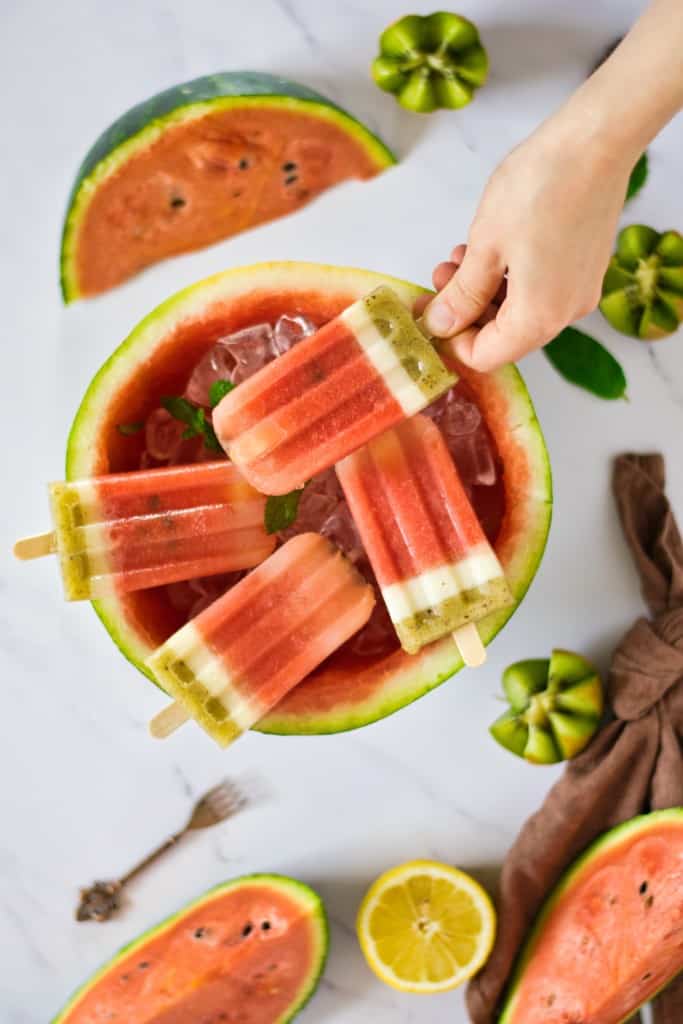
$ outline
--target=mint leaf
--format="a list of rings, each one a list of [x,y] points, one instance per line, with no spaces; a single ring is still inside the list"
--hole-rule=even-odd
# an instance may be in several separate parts
[[[644,152],[635,165],[632,171],[629,179],[626,197],[626,202],[638,194],[645,184],[648,178],[649,166],[648,153]]]
[[[587,334],[572,327],[567,327],[556,338],[547,344],[543,350],[547,358],[563,377],[572,383],[604,399],[611,400],[626,397],[627,381],[622,367],[606,348],[599,342]]]
[[[140,421],[124,424],[117,424],[117,429],[119,433],[125,436],[130,436],[136,434],[144,428],[144,422]]]
[[[161,404],[171,416],[187,425],[192,432],[188,436],[194,436],[202,432],[199,420],[199,414],[203,411],[183,397],[178,397],[168,396],[161,399]]]
[[[305,487],[298,489],[283,495],[269,496],[266,502],[264,518],[265,529],[268,534],[274,534],[291,526],[296,521],[300,500]]]
[[[235,386],[232,381],[225,379],[217,379],[211,383],[209,391],[209,400],[211,408],[214,408]]]
[[[190,439],[196,436],[202,436],[207,449],[222,454],[222,449],[211,423],[206,418],[204,410],[182,397],[167,396],[161,399],[161,404],[171,416],[186,424],[186,428],[182,434],[182,439]]]

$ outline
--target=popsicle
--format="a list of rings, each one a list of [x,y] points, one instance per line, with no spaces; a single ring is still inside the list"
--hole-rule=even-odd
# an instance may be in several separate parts
[[[412,654],[429,643],[453,632],[467,663],[481,663],[485,651],[473,624],[493,611],[513,602],[500,562],[485,536],[463,487],[441,432],[429,418],[417,415],[377,437],[339,463],[336,470],[403,649]]]
[[[391,426],[423,409],[454,383],[457,377],[448,369],[395,293],[385,285],[379,287],[227,394],[213,412],[213,424],[219,441],[253,486],[268,494],[283,494],[293,490]]]
[[[14,553],[22,559],[57,552],[67,600],[103,598],[115,592],[129,592],[187,579],[254,567],[273,551],[277,539],[264,531],[265,497],[254,490],[235,467],[225,460],[213,462],[100,476],[89,479],[49,484],[49,490],[54,532],[18,541]]]
[[[191,715],[220,746],[226,747],[257,721],[309,673],[368,621],[375,602],[373,589],[332,542],[313,532],[293,537],[265,561],[183,627],[153,653],[146,663],[160,684],[178,703],[170,705],[149,723],[152,734],[162,739]]]

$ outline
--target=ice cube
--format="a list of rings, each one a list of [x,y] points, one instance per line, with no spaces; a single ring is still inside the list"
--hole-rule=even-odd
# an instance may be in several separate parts
[[[176,419],[164,408],[157,408],[148,416],[145,425],[145,451],[150,457],[158,462],[168,462],[177,456],[182,444],[182,435],[185,428],[183,423]]]
[[[197,364],[192,372],[185,390],[185,397],[195,404],[208,408],[210,404],[209,393],[211,384],[218,380],[231,380],[236,364],[236,359],[226,344],[226,339],[220,339],[202,358]]]
[[[276,323],[273,332],[272,350],[275,356],[281,355],[303,339],[316,331],[316,325],[306,317],[295,315],[282,315]]]
[[[237,385],[251,376],[273,359],[273,331],[270,324],[262,323],[244,329],[221,340],[235,360],[235,366],[230,378]]]

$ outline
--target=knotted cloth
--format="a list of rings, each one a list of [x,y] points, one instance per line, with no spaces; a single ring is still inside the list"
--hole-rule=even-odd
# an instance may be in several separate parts
[[[613,488],[622,527],[641,579],[642,592],[653,619],[640,618],[627,633],[614,653],[606,691],[614,716],[581,755],[570,761],[562,777],[551,789],[542,807],[524,825],[503,864],[498,897],[499,930],[492,957],[468,987],[467,1002],[473,1024],[493,1024],[517,954],[537,912],[565,869],[598,835],[641,813],[683,804],[683,542],[665,493],[664,461],[660,455],[623,454],[615,460]],[[683,1024],[683,973],[655,1001],[655,1024]]]

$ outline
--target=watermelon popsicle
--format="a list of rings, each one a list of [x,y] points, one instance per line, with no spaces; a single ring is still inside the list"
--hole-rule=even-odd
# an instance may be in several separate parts
[[[493,611],[513,601],[500,564],[481,527],[463,487],[441,432],[427,416],[416,416],[377,437],[337,465],[336,471],[381,589],[382,595],[403,648],[412,655],[425,645],[452,632],[467,664],[480,664],[486,656],[474,623]]]
[[[234,466],[224,460],[191,465],[99,476],[91,479],[54,483],[49,486],[54,532],[19,541],[14,550],[19,558],[29,558],[53,552],[58,554],[66,598],[71,600],[104,598],[113,592],[129,592],[193,578],[250,568],[265,559],[275,548],[276,538],[267,534],[264,525],[265,497],[253,489]]]
[[[303,533],[292,539],[172,636],[146,662],[160,684],[176,701],[153,718],[149,730],[158,738],[164,738],[191,715],[221,747],[228,746],[285,696],[288,692],[368,621],[375,603],[373,589],[332,542],[315,533]]]
[[[284,494],[300,487],[315,474],[327,468],[386,429],[426,407],[455,382],[457,377],[448,369],[394,292],[386,286],[379,287],[225,396],[213,412],[213,425],[219,440],[231,458],[255,487],[267,494]]]

